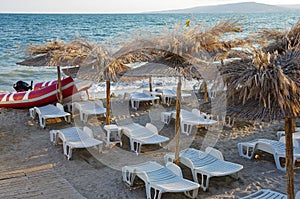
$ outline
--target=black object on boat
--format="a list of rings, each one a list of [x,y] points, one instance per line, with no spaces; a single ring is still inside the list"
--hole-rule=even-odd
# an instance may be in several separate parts
[[[31,81],[31,85],[29,85],[29,84],[25,82],[20,80],[21,81],[16,82],[13,86],[14,89],[18,92],[26,91],[31,90],[32,90],[33,82],[34,81]]]

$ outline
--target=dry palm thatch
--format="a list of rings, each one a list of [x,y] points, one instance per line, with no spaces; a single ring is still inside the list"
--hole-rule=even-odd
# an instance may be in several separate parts
[[[47,44],[33,45],[29,46],[27,50],[31,56],[23,61],[16,63],[20,65],[35,66],[74,66],[78,65],[83,62],[92,50],[94,46],[87,41],[82,39],[78,39],[67,43],[61,40],[58,40],[45,43]]]
[[[258,40],[262,40],[261,41],[260,43],[264,43],[266,45],[263,49],[264,51],[269,52],[274,52],[276,51],[280,53],[285,52],[286,49],[296,48],[294,49],[298,51],[300,50],[300,19],[291,29],[286,31],[268,30],[264,30],[260,32],[257,36]]]
[[[112,81],[118,81],[119,76],[117,75],[121,72],[125,70],[129,70],[131,68],[113,59],[108,50],[102,46],[96,44],[90,53],[86,58],[80,65],[80,69],[77,73],[76,77],[82,79],[86,79],[91,80],[95,82]]]
[[[126,45],[115,54],[115,57],[123,63],[130,63],[138,61],[147,61],[157,56],[163,56],[161,57],[170,56],[165,52],[169,52],[177,56],[184,56],[182,57],[192,56],[196,53],[201,54],[202,58],[205,60],[209,57],[214,57],[217,59],[223,59],[234,54],[234,51],[231,52],[231,48],[243,46],[246,42],[246,40],[235,39],[228,41],[224,41],[223,36],[227,33],[237,32],[241,30],[238,26],[238,20],[232,20],[222,21],[215,25],[209,28],[205,28],[203,24],[187,27],[189,28],[180,28],[180,25],[176,25],[173,29],[163,32],[157,36],[149,36],[146,38],[136,38],[130,43]]]
[[[62,103],[63,99],[61,87],[61,83],[60,66],[72,66],[80,64],[85,59],[92,49],[94,47],[90,43],[84,40],[79,39],[68,43],[58,40],[39,45],[31,45],[28,49],[28,51],[32,57],[29,58],[21,62],[16,63],[20,65],[35,66],[57,66],[58,83],[57,83],[59,94],[59,102]]]
[[[260,50],[258,50],[253,53],[253,58],[246,58],[232,62],[221,68],[223,78],[227,85],[229,100],[229,112],[234,113],[241,117],[251,119],[258,119],[273,120],[282,119],[286,117],[295,117],[300,115],[300,53],[295,51],[289,51],[283,55],[266,53]]]

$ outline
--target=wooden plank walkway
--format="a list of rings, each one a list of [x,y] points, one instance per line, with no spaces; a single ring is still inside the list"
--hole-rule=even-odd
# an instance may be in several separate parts
[[[32,165],[28,164],[17,166],[17,165],[13,168],[6,168],[0,167],[0,199],[7,198],[61,198],[80,199],[84,198],[67,180],[57,174],[53,169],[54,165],[52,164]],[[5,164],[5,158],[0,157],[0,162]]]

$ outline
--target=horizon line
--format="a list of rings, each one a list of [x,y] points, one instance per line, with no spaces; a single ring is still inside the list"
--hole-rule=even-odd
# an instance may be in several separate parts
[[[260,3],[253,1],[243,1],[245,2],[229,3],[223,3],[207,5],[202,5],[189,7],[178,9],[173,9],[159,10],[131,12],[71,12],[61,12],[43,11],[39,12],[23,11],[0,11],[0,14],[169,14],[164,12],[177,10],[192,9],[190,8],[203,7],[215,6],[226,5],[236,4],[251,3],[262,4],[266,5],[277,6],[296,5],[300,5],[300,3],[286,4],[272,4]],[[187,13],[183,13],[181,14],[185,14]],[[162,13],[157,13],[160,12]],[[179,14],[181,13],[176,13]]]

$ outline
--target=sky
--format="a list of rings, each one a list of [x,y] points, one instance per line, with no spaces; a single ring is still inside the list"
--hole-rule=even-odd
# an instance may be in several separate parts
[[[254,0],[0,0],[0,13],[137,13],[153,11],[168,10],[188,8],[192,7],[210,5],[224,4],[228,3],[247,2]],[[258,3],[262,3],[274,5],[285,4],[296,4],[294,0],[255,0]]]

